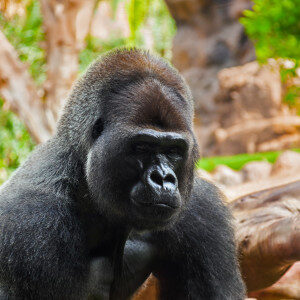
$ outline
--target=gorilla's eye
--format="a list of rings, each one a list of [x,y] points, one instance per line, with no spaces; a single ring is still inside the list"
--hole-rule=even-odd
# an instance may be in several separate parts
[[[170,148],[168,152],[171,154],[178,155],[176,154],[180,154],[180,152],[178,148],[177,147],[174,147]]]
[[[103,122],[101,118],[99,118],[94,125],[92,132],[92,138],[95,139],[100,136],[104,128]]]
[[[134,145],[133,148],[134,152],[136,153],[140,153],[140,154],[149,152],[150,148],[150,145],[149,145],[145,143],[138,143]]]
[[[166,152],[167,155],[173,158],[180,159],[178,158],[182,158],[183,154],[182,151],[183,150],[177,147],[170,147]]]

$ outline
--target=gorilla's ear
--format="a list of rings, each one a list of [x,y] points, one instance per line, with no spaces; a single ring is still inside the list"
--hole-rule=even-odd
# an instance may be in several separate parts
[[[101,134],[104,128],[104,126],[103,122],[101,118],[99,118],[95,123],[93,127],[92,134],[92,138],[94,139],[98,138]]]

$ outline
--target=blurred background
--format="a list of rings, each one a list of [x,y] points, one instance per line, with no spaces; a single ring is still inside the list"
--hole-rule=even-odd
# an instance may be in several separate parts
[[[4,182],[37,144],[45,141],[53,134],[60,110],[73,82],[98,55],[114,48],[124,46],[145,48],[169,60],[182,74],[191,88],[195,105],[195,130],[201,151],[201,160],[196,164],[199,174],[218,183],[231,201],[246,194],[265,188],[277,187],[300,181],[300,0],[106,0],[0,0],[0,184]],[[280,283],[259,294],[260,299],[281,299],[280,293],[289,299],[300,299],[300,266],[295,262],[291,281]],[[299,191],[292,209],[288,208],[291,217],[299,216]],[[287,195],[285,190],[280,196],[277,204],[283,209]]]

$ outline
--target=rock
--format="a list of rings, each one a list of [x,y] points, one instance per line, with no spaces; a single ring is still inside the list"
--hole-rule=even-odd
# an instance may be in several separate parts
[[[214,104],[214,98],[218,90],[218,84],[216,79],[218,71],[223,68],[237,65],[254,60],[255,56],[253,46],[245,34],[243,27],[238,20],[243,10],[247,8],[251,8],[252,1],[248,0],[237,0],[213,1],[191,0],[166,0],[169,9],[177,24],[177,32],[173,42],[172,61],[186,79],[191,88],[195,103],[195,109],[200,116],[203,122],[209,121],[209,116],[213,115],[215,107]]]
[[[248,181],[258,181],[267,179],[270,176],[272,168],[272,164],[266,161],[255,161],[247,163],[243,168],[242,171],[243,177],[245,182]]]
[[[215,67],[204,68],[198,67],[191,67],[186,70],[182,72],[182,74],[188,83],[192,91],[193,97],[196,101],[195,104],[195,108],[198,112],[197,116],[201,118],[201,123],[207,125],[213,120],[211,116],[215,113],[216,109],[216,105],[214,101],[210,101],[209,99],[214,99],[214,98],[218,91],[219,87],[218,81],[216,80],[219,68]],[[205,101],[197,102],[198,96],[196,95],[200,95],[204,99],[208,99]]]
[[[275,176],[286,175],[295,174],[299,174],[300,172],[300,153],[298,153],[294,151],[288,151],[290,150],[283,152],[277,159],[274,165],[273,164],[272,172],[271,174]]]
[[[256,62],[252,62],[242,66],[225,69],[219,72],[219,92],[215,99],[218,108],[215,115],[215,120],[210,121],[218,124],[210,133],[205,145],[201,144],[204,156],[221,155],[233,155],[231,154],[258,152],[263,149],[276,150],[280,150],[284,147],[296,147],[300,145],[300,133],[299,129],[300,119],[293,111],[287,109],[286,105],[282,103],[282,89],[279,68],[276,64],[272,63],[268,65],[261,66]]]
[[[267,118],[277,116],[281,108],[281,96],[282,92],[280,75],[278,66],[274,65],[267,65],[261,66],[256,62],[252,62],[241,66],[225,69],[219,72],[218,76],[220,88],[219,93],[216,99],[217,103],[224,106],[219,113],[219,117],[222,125],[228,127],[239,123],[243,120],[258,119],[263,117]]]
[[[166,4],[177,24],[177,33],[173,40],[172,61],[175,66],[185,78],[191,89],[195,104],[196,119],[195,130],[200,148],[203,156],[228,155],[249,152],[280,150],[300,146],[300,126],[293,124],[287,127],[285,121],[281,120],[274,125],[273,119],[279,116],[296,116],[286,105],[282,105],[282,89],[279,68],[275,60],[270,60],[268,65],[261,66],[256,62],[252,62],[255,58],[254,48],[244,31],[243,27],[238,21],[245,9],[250,9],[253,4],[251,0],[165,0]]]
[[[218,165],[212,174],[214,181],[223,185],[228,186],[238,185],[242,183],[243,181],[243,177],[242,173],[235,171],[228,167],[224,165]]]

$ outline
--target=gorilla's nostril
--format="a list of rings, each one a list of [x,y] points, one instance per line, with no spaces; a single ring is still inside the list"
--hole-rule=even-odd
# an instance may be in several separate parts
[[[163,186],[163,178],[158,172],[154,172],[150,175],[150,179],[155,183],[161,186]]]
[[[173,174],[169,173],[164,176],[162,173],[157,170],[155,170],[151,172],[150,177],[150,185],[155,185],[152,187],[159,186],[165,188],[172,189],[176,187],[177,185],[176,177]]]
[[[171,183],[175,185],[176,184],[176,180],[174,176],[172,174],[168,174],[164,179],[164,183],[165,182]]]

